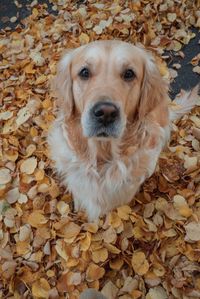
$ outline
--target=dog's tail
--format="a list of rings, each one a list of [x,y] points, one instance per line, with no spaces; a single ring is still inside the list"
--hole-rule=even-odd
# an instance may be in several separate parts
[[[170,120],[173,121],[180,119],[182,116],[190,112],[197,104],[199,96],[198,95],[200,88],[200,84],[197,84],[192,90],[188,91],[186,91],[182,90],[179,96],[175,98],[175,100],[169,104],[169,106]]]

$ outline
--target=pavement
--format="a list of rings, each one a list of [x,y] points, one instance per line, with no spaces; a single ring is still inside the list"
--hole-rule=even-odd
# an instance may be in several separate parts
[[[188,45],[185,45],[182,49],[185,57],[183,58],[177,57],[173,51],[166,54],[170,56],[170,61],[167,66],[171,67],[175,63],[181,64],[181,68],[178,71],[178,75],[172,83],[170,90],[170,95],[173,99],[177,93],[182,89],[186,89],[186,90],[190,89],[200,82],[200,75],[192,71],[192,66],[190,63],[191,59],[199,53],[200,53],[200,33],[196,28],[191,29],[196,33],[196,37],[190,41]],[[17,2],[14,0],[0,0],[0,29],[3,29],[8,26],[14,29],[19,24],[21,20],[27,17],[31,12],[30,4],[34,1],[32,0],[20,0],[16,1],[22,6],[19,9],[14,2]],[[38,4],[46,3],[48,8],[49,13],[57,14],[51,9],[52,5],[48,0],[37,0]],[[14,17],[17,16],[16,22],[10,22],[10,18]],[[79,3],[80,2],[85,2],[80,0],[75,2]]]

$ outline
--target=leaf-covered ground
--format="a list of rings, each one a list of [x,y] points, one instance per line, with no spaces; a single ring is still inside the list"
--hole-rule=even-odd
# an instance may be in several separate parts
[[[46,143],[47,130],[54,119],[54,100],[50,90],[50,82],[55,73],[57,62],[64,48],[73,48],[96,39],[111,39],[116,38],[133,43],[141,42],[154,52],[162,75],[166,78],[174,78],[179,65],[175,65],[171,70],[167,70],[165,49],[176,51],[178,56],[183,55],[181,51],[183,45],[188,43],[195,36],[190,29],[191,25],[200,28],[200,1],[157,0],[153,1],[85,1],[51,0],[53,10],[57,12],[57,16],[47,13],[45,5],[37,5],[37,0],[32,3],[32,15],[23,21],[23,28],[18,26],[15,30],[2,30],[0,34],[0,135],[0,298],[65,298],[76,299],[84,288],[91,287],[101,290],[108,298],[135,299],[173,299],[200,298],[200,158],[200,129],[199,106],[173,126],[173,131],[169,148],[161,155],[156,172],[144,185],[140,192],[133,200],[130,206],[120,207],[99,221],[98,225],[87,222],[83,214],[74,214],[72,198],[60,185],[52,170],[53,166]],[[200,65],[200,56],[196,55],[191,61],[195,72],[199,73]]]

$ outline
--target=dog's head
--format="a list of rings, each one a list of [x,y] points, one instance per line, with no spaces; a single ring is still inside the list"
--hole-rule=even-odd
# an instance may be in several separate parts
[[[124,42],[116,41],[97,41],[71,51],[64,55],[59,64],[58,71],[55,81],[55,85],[58,98],[60,101],[59,106],[64,112],[66,120],[75,117],[79,117],[82,128],[83,135],[88,138],[108,139],[113,138],[120,138],[123,134],[127,123],[132,123],[137,119],[142,119],[165,100],[167,95],[167,88],[154,62],[152,55],[143,49]]]

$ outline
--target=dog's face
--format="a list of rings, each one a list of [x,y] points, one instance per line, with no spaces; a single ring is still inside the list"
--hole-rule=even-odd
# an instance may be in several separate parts
[[[134,117],[142,117],[157,105],[161,100],[166,91],[161,89],[165,88],[160,75],[155,65],[151,55],[144,50],[124,42],[116,41],[101,41],[88,44],[70,52],[64,56],[60,63],[56,83],[56,87],[59,97],[62,101],[62,108],[65,112],[66,118],[70,118],[74,114],[79,117],[82,130],[84,136],[90,138],[101,138],[99,139],[120,138],[123,134],[127,123],[134,122]]]

